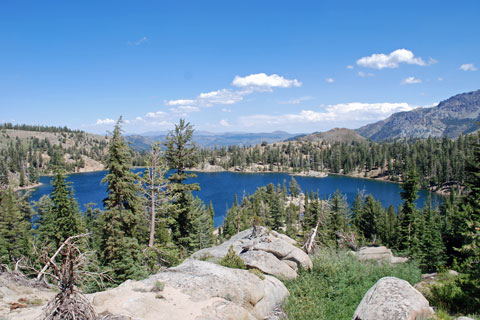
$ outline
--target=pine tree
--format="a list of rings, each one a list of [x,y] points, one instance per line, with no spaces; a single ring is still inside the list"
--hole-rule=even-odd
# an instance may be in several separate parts
[[[74,197],[73,190],[66,181],[66,177],[62,168],[58,167],[55,170],[55,174],[51,182],[53,189],[49,199],[43,200],[43,206],[38,209],[38,214],[40,218],[38,230],[40,245],[54,251],[69,237],[83,233],[85,229],[78,207],[78,203]]]
[[[382,215],[384,210],[380,202],[376,200],[372,195],[367,195],[363,206],[359,216],[357,216],[358,226],[359,230],[365,239],[372,240],[377,239],[379,232],[379,220]]]
[[[169,168],[175,171],[169,176],[169,180],[173,183],[172,192],[175,199],[176,210],[175,215],[175,221],[171,226],[174,240],[180,246],[188,247],[188,240],[190,231],[188,227],[190,223],[188,210],[192,207],[190,201],[194,198],[190,197],[192,191],[200,190],[198,184],[186,184],[185,181],[189,178],[197,177],[192,173],[187,173],[185,170],[190,167],[194,167],[198,162],[197,150],[192,141],[194,130],[191,124],[181,118],[179,124],[175,125],[175,129],[168,134],[165,144],[166,148],[165,157]]]
[[[66,181],[66,177],[64,173],[61,169],[57,169],[52,183],[53,189],[51,196],[52,205],[50,208],[51,213],[54,217],[56,228],[56,233],[54,237],[57,247],[63,243],[67,238],[84,232],[85,230],[79,210],[77,201],[74,197],[73,190]]]
[[[271,225],[272,229],[279,231],[284,227],[285,221],[284,208],[284,204],[282,198],[282,194],[277,192],[271,195],[270,206],[270,215],[272,224]]]
[[[4,159],[0,159],[0,191],[1,189],[5,189],[8,187],[9,183],[8,168],[6,163]]]
[[[292,175],[292,177],[289,183],[289,190],[292,197],[292,198],[296,197],[300,194],[301,190],[301,189],[294,177]]]
[[[331,216],[330,221],[330,227],[332,231],[333,235],[338,231],[346,229],[346,219],[348,211],[348,204],[344,195],[337,189],[332,198],[330,199],[329,204]]]
[[[32,210],[26,199],[20,199],[10,187],[4,193],[0,194],[0,262],[12,266],[16,262],[23,257],[27,257],[31,254],[32,242],[31,224],[30,221]],[[22,204],[21,202],[27,202],[26,204]]]
[[[470,310],[472,311],[480,309],[480,141],[480,133],[479,131],[477,143],[474,146],[472,159],[470,159],[466,167],[466,182],[467,192],[463,198],[460,210],[464,219],[463,245],[460,249],[464,255],[463,268],[468,277],[461,287],[468,297]]]
[[[415,220],[418,213],[415,202],[418,197],[419,185],[418,181],[419,181],[418,175],[414,166],[411,164],[402,187],[404,191],[401,192],[401,196],[404,201],[404,203],[401,208],[399,220],[398,233],[398,248],[404,251],[408,254],[413,250],[415,238],[414,239],[415,231]]]
[[[349,219],[354,226],[358,228],[360,227],[359,220],[358,220],[360,216],[364,201],[363,199],[363,195],[361,192],[357,192],[351,208],[350,209],[350,215]]]
[[[213,232],[214,228],[213,221],[213,209],[211,205],[206,210],[204,203],[197,197],[193,198],[195,199],[190,200],[191,206],[189,210],[189,219],[190,225],[189,227],[191,231],[189,234],[189,248],[188,246],[189,251],[193,251],[213,246]],[[187,197],[193,197],[191,194]]]
[[[121,134],[122,117],[121,116],[114,128],[105,165],[109,172],[102,181],[107,183],[108,196],[104,201],[106,210],[101,217],[102,232],[101,247],[101,260],[103,264],[112,269],[116,280],[123,281],[127,279],[137,278],[142,275],[142,268],[140,268],[141,252],[138,237],[146,242],[147,232],[140,227],[143,215],[142,202],[140,195],[141,191],[138,182],[139,177],[130,171],[131,161],[129,149]]]
[[[420,240],[419,247],[417,254],[420,266],[425,271],[430,272],[439,270],[445,263],[445,246],[443,242],[441,231],[441,222],[439,214],[437,210],[432,208],[431,203],[431,196],[429,195],[422,211],[422,220],[421,225],[418,226],[419,232],[418,232]]]

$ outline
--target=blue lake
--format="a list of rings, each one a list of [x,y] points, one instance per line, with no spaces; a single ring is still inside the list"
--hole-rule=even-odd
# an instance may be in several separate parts
[[[248,174],[225,172],[217,173],[197,173],[198,177],[187,181],[200,183],[201,191],[193,192],[207,204],[212,202],[215,210],[215,226],[221,225],[227,210],[232,204],[235,194],[241,199],[243,195],[253,194],[257,188],[272,183],[276,185],[286,180],[287,186],[292,176],[284,173],[262,173]],[[347,196],[347,201],[351,204],[358,190],[365,190],[365,194],[373,194],[376,199],[382,202],[383,206],[388,207],[391,203],[396,209],[403,202],[400,196],[401,188],[399,184],[381,181],[333,175],[323,178],[317,178],[296,176],[295,178],[303,190],[318,192],[321,198],[331,196],[337,189]],[[107,186],[101,182],[107,171],[72,174],[66,179],[71,182],[75,192],[75,196],[83,210],[85,204],[93,202],[99,208],[103,208],[102,200],[107,196],[106,190]],[[30,199],[36,201],[43,195],[51,193],[50,177],[43,176],[39,179],[43,185],[33,190]],[[421,189],[417,203],[417,207],[422,207],[428,195],[427,191]],[[432,204],[437,207],[443,200],[442,196],[432,193]],[[143,169],[135,169],[136,173]]]

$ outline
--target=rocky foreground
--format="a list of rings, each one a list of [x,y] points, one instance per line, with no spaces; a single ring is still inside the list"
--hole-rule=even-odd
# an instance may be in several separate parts
[[[88,299],[101,319],[186,320],[227,320],[284,319],[278,316],[279,309],[290,293],[279,279],[296,279],[298,269],[312,269],[312,262],[309,256],[296,246],[294,240],[282,234],[259,227],[246,230],[237,234],[228,241],[218,246],[198,251],[178,266],[171,268],[140,281],[128,280],[116,288],[88,295]],[[386,277],[381,279],[367,292],[355,311],[352,320],[393,320],[430,319],[434,313],[428,302],[420,292],[405,281],[394,277]],[[0,319],[39,319],[46,303],[56,295],[55,291],[37,287],[25,280],[17,281],[10,274],[0,274]],[[384,247],[361,248],[355,255],[360,260],[376,260],[388,263],[401,263],[405,261],[392,255],[391,251]],[[249,270],[227,268],[218,264],[227,253],[231,247],[243,261]]]
[[[309,257],[300,249],[294,245],[295,241],[285,236],[259,227],[254,233],[252,229],[241,232],[228,241],[219,246],[199,251],[180,265],[140,281],[127,281],[116,288],[88,295],[87,296],[98,314],[105,316],[109,315],[119,319],[212,320],[250,320],[267,318],[281,305],[289,294],[283,283],[275,277],[292,279],[296,277],[298,268],[312,268],[312,263]],[[43,293],[43,299],[37,299],[35,305],[25,304],[13,310],[9,310],[8,319],[37,319],[42,313],[43,305],[56,293],[49,291]],[[231,245],[250,268],[258,269],[262,272],[228,268],[217,264],[219,260],[225,256]],[[17,295],[10,293],[11,301],[5,301],[3,311],[27,291],[34,294],[37,290],[17,286]]]

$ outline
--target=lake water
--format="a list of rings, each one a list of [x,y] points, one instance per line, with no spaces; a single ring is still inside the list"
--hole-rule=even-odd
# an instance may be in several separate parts
[[[284,173],[261,173],[249,174],[225,172],[217,173],[197,173],[198,177],[187,181],[200,183],[201,191],[193,192],[207,204],[212,202],[215,210],[215,226],[221,225],[227,210],[232,204],[236,193],[240,201],[243,195],[253,194],[257,188],[272,183],[276,185],[286,180],[287,186],[292,176]],[[396,209],[403,202],[400,196],[401,188],[399,184],[389,182],[333,175],[323,178],[317,178],[296,176],[295,178],[303,190],[318,192],[321,198],[331,196],[337,189],[347,196],[347,201],[351,204],[358,190],[365,190],[365,194],[371,194],[387,208],[391,203]],[[107,171],[72,174],[68,176],[67,181],[71,182],[75,192],[75,196],[83,211],[85,204],[93,202],[99,208],[103,208],[102,200],[107,197],[106,186],[101,182]],[[43,176],[39,179],[43,185],[33,190],[30,199],[36,201],[43,195],[51,193],[50,177]],[[417,203],[417,207],[422,207],[428,195],[427,191],[421,189]],[[432,193],[432,204],[437,207],[443,200],[442,196]],[[144,169],[135,169],[136,173]]]

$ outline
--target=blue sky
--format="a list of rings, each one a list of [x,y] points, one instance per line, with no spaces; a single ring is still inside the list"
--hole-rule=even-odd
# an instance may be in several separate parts
[[[432,105],[455,94],[480,89],[480,1],[468,1],[231,1],[18,1],[3,1],[0,14],[0,121],[7,122],[66,126],[104,134],[121,114],[125,120],[124,129],[131,133],[167,130],[183,116],[198,129],[217,132],[236,131],[261,132],[282,130],[294,133],[322,131],[335,127],[355,128],[387,117],[393,112]]]

